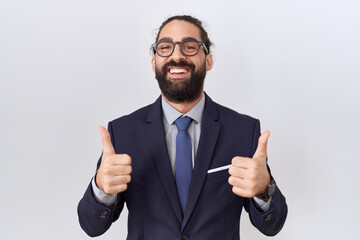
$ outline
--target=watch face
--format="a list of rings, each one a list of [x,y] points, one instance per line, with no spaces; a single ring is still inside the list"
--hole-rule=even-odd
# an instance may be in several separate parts
[[[276,188],[276,182],[272,179],[270,183],[267,188],[266,192],[262,194],[256,196],[259,198],[265,200],[269,199],[275,192]]]
[[[271,196],[275,193],[276,188],[276,184],[277,183],[273,182],[269,185],[268,191],[268,195]]]

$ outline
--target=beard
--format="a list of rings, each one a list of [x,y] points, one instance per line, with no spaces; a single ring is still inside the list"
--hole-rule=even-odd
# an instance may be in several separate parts
[[[162,93],[168,100],[172,102],[177,103],[191,102],[197,99],[201,95],[204,83],[206,72],[205,62],[201,65],[198,71],[195,71],[195,65],[191,63],[183,61],[176,62],[172,60],[167,63],[159,70],[155,65],[155,78],[157,79],[160,89]],[[188,79],[175,80],[175,83],[166,78],[168,72],[168,68],[172,66],[177,67],[187,67],[190,72],[190,78]]]

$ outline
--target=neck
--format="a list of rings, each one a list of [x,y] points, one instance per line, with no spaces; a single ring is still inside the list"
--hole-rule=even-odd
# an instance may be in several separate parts
[[[201,99],[204,93],[204,91],[202,91],[198,98],[197,97],[194,101],[188,102],[175,103],[170,101],[162,94],[162,96],[167,103],[168,103],[174,108],[178,111],[184,114],[190,111]]]

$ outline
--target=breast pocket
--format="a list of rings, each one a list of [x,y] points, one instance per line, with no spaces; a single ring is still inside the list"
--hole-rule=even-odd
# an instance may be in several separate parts
[[[228,168],[224,168],[224,169],[213,171],[209,170],[207,174],[206,181],[209,181],[219,179],[224,179],[222,178],[226,179],[229,178],[230,174],[228,172]]]

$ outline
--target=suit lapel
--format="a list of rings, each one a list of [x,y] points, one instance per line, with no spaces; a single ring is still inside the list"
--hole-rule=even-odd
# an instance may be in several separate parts
[[[147,119],[148,123],[145,128],[147,137],[147,140],[152,152],[153,158],[160,177],[165,190],[176,215],[180,222],[182,222],[182,212],[180,204],[175,181],[172,171],[166,143],[163,121],[161,105],[161,97],[159,97],[155,103],[154,103]]]
[[[218,116],[214,102],[206,95],[206,99],[201,129],[201,133],[198,148],[197,154],[195,160],[195,164],[191,183],[190,190],[181,230],[182,232],[190,217],[198,199],[203,186],[212,157],[220,131],[221,125],[217,122]]]

